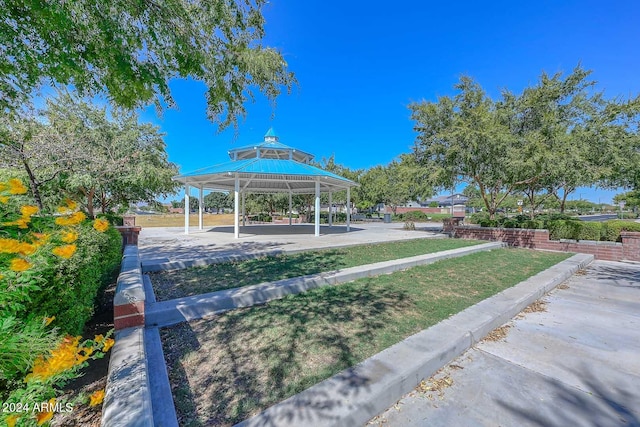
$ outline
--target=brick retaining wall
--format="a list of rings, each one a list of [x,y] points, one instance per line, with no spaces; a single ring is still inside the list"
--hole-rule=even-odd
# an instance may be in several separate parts
[[[640,232],[621,232],[622,243],[608,242],[563,240],[557,241],[549,240],[549,230],[511,229],[467,226],[454,227],[453,234],[455,238],[484,240],[491,241],[500,241],[514,247],[523,247],[527,248],[591,254],[597,259],[613,261],[627,260],[632,261],[640,261]]]

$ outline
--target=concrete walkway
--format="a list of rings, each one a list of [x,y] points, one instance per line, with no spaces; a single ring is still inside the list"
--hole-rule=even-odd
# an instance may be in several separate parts
[[[321,236],[314,237],[313,225],[304,224],[294,225],[248,225],[241,228],[241,238],[235,239],[233,235],[233,226],[218,226],[199,230],[191,227],[189,235],[184,235],[184,227],[155,227],[143,228],[139,237],[139,248],[143,269],[147,266],[188,261],[203,260],[210,258],[279,251],[294,252],[314,249],[331,248],[355,245],[421,238],[433,238],[444,237],[441,233],[442,223],[416,223],[416,231],[403,230],[403,223],[359,222],[351,225],[351,231],[347,233],[345,225],[321,226]]]
[[[640,264],[597,261],[586,269],[586,274],[576,275],[546,298],[546,310],[524,314],[509,323],[506,338],[495,341],[485,340],[453,361],[422,388],[404,396],[398,403],[371,421],[370,425],[402,426],[640,426]]]

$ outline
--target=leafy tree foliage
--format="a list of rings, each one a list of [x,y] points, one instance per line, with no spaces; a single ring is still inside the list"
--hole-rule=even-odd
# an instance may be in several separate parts
[[[360,179],[362,190],[363,199],[369,207],[382,203],[390,207],[395,215],[397,207],[404,204],[408,201],[426,198],[433,195],[433,188],[430,183],[426,170],[419,166],[414,155],[409,154],[400,155],[400,160],[395,160],[386,166],[376,166],[363,173]]]
[[[137,114],[114,110],[109,118],[106,108],[93,106],[68,94],[61,94],[57,99],[49,100],[46,109],[40,117],[31,116],[23,117],[18,121],[5,119],[4,134],[12,136],[0,148],[0,159],[10,166],[23,168],[29,177],[32,191],[41,208],[45,205],[42,199],[59,199],[60,193],[83,200],[88,213],[93,217],[95,208],[100,207],[104,213],[111,210],[117,205],[125,206],[138,201],[151,201],[157,196],[166,196],[174,192],[177,187],[171,178],[177,174],[177,167],[168,161],[163,136],[155,126],[145,123],[139,124]]]
[[[635,190],[627,192],[614,196],[613,201],[615,204],[619,204],[621,202],[625,202],[625,207],[628,209],[633,209],[634,211],[640,208],[640,190]]]
[[[436,185],[449,189],[458,179],[472,184],[492,218],[511,194],[523,194],[529,202],[531,214],[544,202],[556,197],[563,211],[568,196],[578,187],[596,184],[631,185],[640,181],[640,145],[637,140],[639,98],[625,103],[614,100],[605,100],[602,94],[593,92],[595,82],[588,80],[589,72],[578,66],[566,78],[559,73],[552,76],[543,73],[538,83],[517,95],[505,90],[498,101],[491,100],[479,85],[468,77],[463,77],[455,87],[458,91],[457,96],[440,98],[437,102],[422,102],[409,105],[418,135],[415,146],[415,152],[419,162],[431,172],[430,179]]]
[[[233,207],[233,196],[227,193],[219,192],[212,192],[204,196],[203,200],[203,204],[205,208],[212,210],[220,211],[222,209],[229,209]]]
[[[172,107],[174,103],[169,86],[170,78],[188,77],[206,84],[207,114],[212,121],[220,121],[223,127],[235,122],[245,111],[242,103],[254,97],[250,87],[256,87],[271,99],[275,99],[283,86],[289,89],[295,80],[281,54],[276,50],[262,46],[261,41],[264,35],[264,19],[261,12],[266,0],[221,0],[199,1],[177,0],[102,1],[97,0],[54,1],[32,0],[0,0],[3,15],[0,26],[0,111],[17,110],[30,94],[43,83],[64,85],[72,84],[83,96],[106,92],[115,105],[130,109],[153,101],[159,109],[164,104]]]

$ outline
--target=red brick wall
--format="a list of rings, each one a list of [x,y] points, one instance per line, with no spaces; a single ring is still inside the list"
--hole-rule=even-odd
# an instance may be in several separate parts
[[[504,242],[511,246],[528,248],[592,254],[597,259],[615,261],[625,260],[640,261],[640,232],[621,232],[622,243],[581,241],[550,241],[548,230],[505,229],[499,228],[461,226],[454,229],[454,238],[473,239]]]
[[[425,213],[450,214],[451,212],[450,207],[441,208],[425,207],[396,207],[396,213],[398,214],[405,213],[411,211],[420,211]],[[454,212],[456,217],[465,217],[465,207],[456,205],[454,208]],[[386,207],[385,210],[386,213],[392,213],[391,207]]]
[[[129,245],[133,245],[137,246],[138,242],[138,237],[141,230],[141,226],[118,226],[114,228],[116,228],[121,234],[123,238],[123,247]]]

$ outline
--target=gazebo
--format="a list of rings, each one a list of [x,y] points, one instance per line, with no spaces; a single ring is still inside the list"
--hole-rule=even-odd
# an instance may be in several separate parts
[[[350,189],[358,184],[350,180],[309,164],[314,157],[312,154],[290,147],[279,142],[279,138],[271,127],[260,143],[233,149],[228,152],[231,161],[174,177],[174,180],[184,184],[185,188],[185,234],[189,234],[189,207],[190,187],[199,188],[199,229],[203,230],[203,193],[205,189],[217,191],[234,192],[234,236],[239,239],[239,227],[240,199],[242,199],[242,217],[244,226],[245,210],[245,193],[261,194],[276,193],[289,193],[289,224],[291,226],[292,194],[315,194],[315,236],[320,236],[320,193],[326,191],[329,195],[329,205],[332,205],[331,197],[333,192],[347,190],[347,213],[346,222],[347,232],[350,228]],[[332,220],[329,214],[329,226]]]

